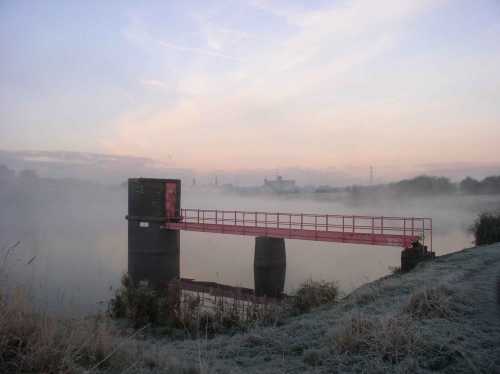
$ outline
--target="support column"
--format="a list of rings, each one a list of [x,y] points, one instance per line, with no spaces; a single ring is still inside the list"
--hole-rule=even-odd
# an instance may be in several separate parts
[[[286,272],[286,255],[285,242],[283,238],[260,237],[256,237],[255,242],[254,267],[254,276],[255,292],[256,296],[263,296],[279,298],[283,295]]]
[[[128,239],[128,272],[133,282],[148,281],[154,288],[164,288],[169,281],[180,277],[180,234],[178,230],[169,230],[162,228],[169,207],[175,211],[170,216],[177,216],[176,212],[180,207],[180,180],[153,179],[129,179],[129,192]],[[177,190],[177,194],[172,194],[171,187],[167,188],[167,184]],[[170,198],[177,201],[166,201]]]
[[[171,280],[180,278],[180,232],[177,230],[171,230],[161,229],[159,223],[149,223],[148,227],[141,227],[141,221],[129,221],[128,236],[129,234],[128,243],[129,248],[128,255],[128,273],[135,284],[146,279],[153,287],[158,288],[164,287]]]

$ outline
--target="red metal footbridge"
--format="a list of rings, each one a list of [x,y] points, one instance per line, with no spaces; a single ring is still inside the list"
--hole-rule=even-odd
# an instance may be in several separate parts
[[[177,214],[165,216],[164,228],[174,230],[180,230],[252,236],[265,236],[269,237],[345,243],[403,247],[408,248],[416,241],[429,246],[432,252],[432,219],[417,217],[397,217],[329,214],[315,214],[250,211],[228,210],[182,209],[177,210],[167,207],[166,212],[176,212]]]
[[[435,257],[432,248],[432,218],[368,215],[315,214],[254,211],[181,208],[181,181],[177,179],[158,179],[139,178],[129,179],[128,250],[129,261],[128,265],[131,278],[139,281],[146,279],[158,288],[166,283],[180,278],[180,231],[189,231],[250,236],[255,237],[254,277],[255,283],[255,295],[260,296],[281,297],[285,280],[286,256],[284,239],[294,239],[329,242],[402,247],[401,258],[401,271],[408,271],[423,259]],[[205,292],[215,286],[205,282],[186,281],[181,279],[178,287],[197,292]],[[229,289],[218,287],[220,296]]]

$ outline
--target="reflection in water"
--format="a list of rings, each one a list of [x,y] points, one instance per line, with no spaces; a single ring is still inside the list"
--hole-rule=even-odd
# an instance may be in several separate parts
[[[127,223],[124,218],[127,208],[126,190],[102,187],[90,192],[78,192],[44,204],[36,201],[36,209],[19,211],[0,221],[0,246],[20,240],[22,245],[9,256],[5,277],[12,283],[25,285],[32,293],[39,306],[67,313],[89,313],[103,308],[98,302],[108,300],[113,289],[119,285],[121,275],[127,268]],[[203,192],[184,188],[182,206],[188,208],[240,209],[293,212],[428,216],[434,219],[434,250],[439,255],[471,246],[471,237],[467,230],[478,211],[494,204],[498,205],[499,197],[446,197],[400,201],[379,201],[354,205],[333,199],[319,199],[312,197],[246,197]],[[310,278],[317,280],[337,281],[343,291],[347,292],[362,284],[387,274],[389,266],[400,266],[400,248],[286,240],[286,273],[285,292],[289,293],[301,283]],[[254,238],[250,237],[190,232],[181,232],[181,277],[254,288]],[[33,256],[37,256],[31,264],[27,264]]]

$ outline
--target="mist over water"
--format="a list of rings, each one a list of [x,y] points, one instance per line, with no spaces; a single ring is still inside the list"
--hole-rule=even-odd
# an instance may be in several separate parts
[[[10,284],[23,285],[29,290],[39,307],[66,314],[83,314],[103,310],[106,304],[127,268],[127,192],[125,187],[111,187],[88,183],[49,183],[40,188],[31,182],[23,193],[16,192],[17,200],[2,194],[2,210],[0,214],[0,246],[5,247],[20,240],[19,245],[0,261],[4,262],[2,275]],[[471,246],[472,238],[467,230],[478,212],[500,207],[499,195],[481,196],[443,196],[427,198],[391,199],[378,198],[371,200],[355,201],[332,194],[258,195],[248,196],[184,187],[182,191],[182,208],[239,210],[305,213],[353,214],[432,217],[434,226],[433,239],[435,252],[440,255]],[[286,239],[287,267],[285,291],[290,292],[306,279],[338,281],[342,291],[347,292],[360,285],[389,273],[389,267],[400,265],[400,248],[388,247],[315,242]],[[253,288],[253,263],[254,237],[189,232],[181,232],[181,277],[191,278]]]

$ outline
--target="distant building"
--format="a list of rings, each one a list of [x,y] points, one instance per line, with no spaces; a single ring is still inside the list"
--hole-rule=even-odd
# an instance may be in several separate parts
[[[288,180],[284,179],[279,175],[275,180],[271,180],[265,179],[264,180],[263,190],[267,192],[282,193],[295,193],[299,191],[297,186],[295,180]]]

